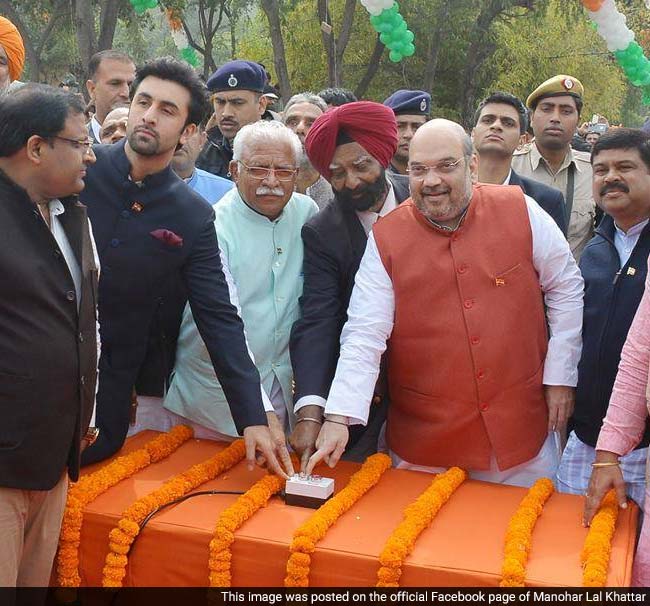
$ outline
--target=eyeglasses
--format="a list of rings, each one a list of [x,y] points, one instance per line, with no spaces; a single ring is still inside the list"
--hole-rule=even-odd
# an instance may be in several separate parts
[[[292,180],[298,169],[268,168],[267,167],[249,166],[239,160],[240,164],[245,167],[250,176],[255,179],[260,180],[266,179],[272,172],[279,181],[288,181]]]
[[[422,164],[413,164],[408,166],[407,171],[413,179],[423,179],[431,169],[437,175],[452,173],[463,158],[462,156],[455,161],[447,160],[431,166]]]
[[[90,152],[94,143],[91,139],[79,139],[81,140],[67,138],[60,136],[54,135],[49,138],[59,139],[65,141],[74,145],[75,149],[83,148],[83,153],[86,154]]]

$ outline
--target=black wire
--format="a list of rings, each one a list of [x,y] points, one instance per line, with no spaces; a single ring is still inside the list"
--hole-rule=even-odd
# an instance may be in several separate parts
[[[155,509],[147,515],[140,525],[140,533],[136,536],[136,540],[152,517],[161,511],[173,505],[178,504],[193,497],[199,496],[224,494],[229,495],[240,495],[244,494],[244,491],[221,491],[214,490],[210,491],[201,491],[190,493],[166,503]],[[131,547],[132,550],[134,542]]]

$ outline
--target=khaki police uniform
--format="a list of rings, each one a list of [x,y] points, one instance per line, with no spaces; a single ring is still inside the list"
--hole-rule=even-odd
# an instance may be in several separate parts
[[[596,208],[592,192],[592,171],[589,152],[581,152],[568,147],[567,153],[558,171],[554,172],[540,153],[534,141],[523,149],[515,151],[512,161],[512,167],[519,175],[533,179],[560,190],[563,194],[567,205],[572,200],[570,216],[568,220],[568,229],[567,238],[576,261],[579,261],[580,254],[594,233],[595,212]],[[527,98],[526,105],[533,111],[540,99],[553,96],[570,95],[582,100],[585,91],[581,82],[572,76],[561,74],[553,77],[540,84]],[[568,190],[571,172],[573,172],[573,196]]]
[[[524,149],[515,151],[512,161],[512,168],[521,176],[528,177],[560,190],[564,194],[565,202],[568,198],[567,191],[569,167],[574,165],[574,184],[573,203],[569,220],[567,238],[574,256],[578,262],[581,253],[587,243],[593,236],[596,206],[592,195],[592,170],[589,152],[581,152],[570,148],[558,171],[554,174],[534,142]]]

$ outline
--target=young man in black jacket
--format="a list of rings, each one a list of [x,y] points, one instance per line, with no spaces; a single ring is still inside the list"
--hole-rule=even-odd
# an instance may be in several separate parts
[[[146,64],[137,71],[133,86],[126,140],[115,144],[96,147],[97,163],[88,173],[82,201],[87,205],[95,234],[102,267],[99,289],[99,309],[102,343],[99,387],[97,399],[97,419],[101,432],[98,442],[84,453],[84,465],[113,455],[123,444],[129,425],[132,390],[146,356],[151,324],[170,277],[177,274],[182,281],[195,319],[231,408],[233,418],[246,443],[249,466],[253,466],[257,449],[271,468],[286,476],[276,458],[281,457],[285,469],[292,470],[282,431],[269,432],[270,402],[264,404],[259,375],[248,352],[242,323],[233,304],[222,267],[211,206],[174,173],[170,165],[175,149],[194,133],[205,112],[205,88],[194,71],[185,64],[170,58],[161,58]]]

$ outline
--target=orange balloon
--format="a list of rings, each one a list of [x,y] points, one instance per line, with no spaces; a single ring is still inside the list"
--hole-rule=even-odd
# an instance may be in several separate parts
[[[582,0],[582,2],[585,8],[586,8],[590,11],[595,12],[599,10],[602,6],[604,2],[604,0]]]

